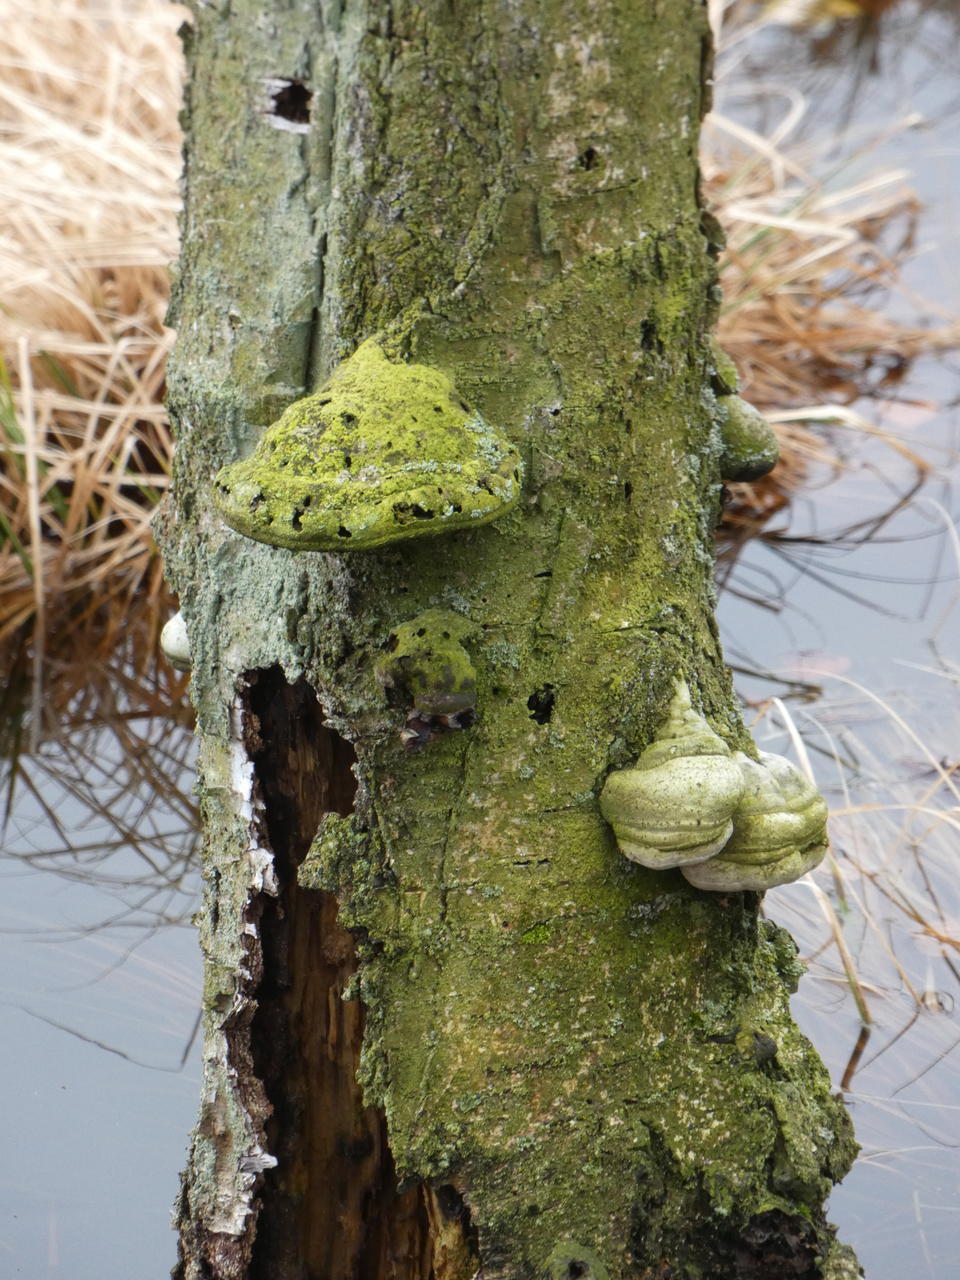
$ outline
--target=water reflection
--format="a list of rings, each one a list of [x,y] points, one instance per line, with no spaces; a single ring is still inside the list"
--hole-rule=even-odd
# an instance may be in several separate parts
[[[47,672],[50,695],[41,725],[31,723],[34,707],[22,660],[8,659],[7,709],[20,713],[4,725],[0,941],[5,1032],[4,1088],[19,1104],[7,1112],[8,1139],[19,1153],[17,1175],[6,1180],[4,1199],[10,1211],[0,1244],[15,1274],[76,1280],[128,1280],[133,1275],[162,1274],[175,1258],[169,1212],[200,1085],[196,1043],[200,982],[199,956],[189,918],[197,897],[197,813],[192,799],[193,743],[183,684],[153,661],[134,670],[130,654],[144,652],[142,634],[109,664],[53,658],[59,669]],[[109,1202],[109,1229],[97,1227]],[[31,754],[22,749],[32,736],[37,741]]]
[[[812,880],[767,895],[766,910],[797,937],[811,970],[793,1005],[851,1105],[864,1154],[831,1201],[831,1215],[858,1252],[871,1280],[916,1276],[938,1280],[955,1269],[960,1164],[960,906],[955,857],[960,840],[960,663],[960,541],[957,536],[958,374],[955,357],[919,359],[904,349],[894,375],[840,380],[820,392],[840,417],[852,411],[887,434],[857,435],[803,416],[805,429],[826,434],[824,449],[806,458],[807,480],[789,505],[775,502],[739,523],[721,560],[720,628],[761,747],[806,756],[831,803],[832,858]],[[951,57],[957,29],[956,6],[892,5],[870,37],[878,40],[869,64],[822,62],[841,50],[840,28],[805,61],[808,36],[784,30],[759,30],[731,47],[741,93],[724,100],[722,62],[720,107],[750,128],[766,128],[785,92],[801,105],[794,122],[799,140],[841,169],[838,126],[849,138],[881,133],[870,162],[895,167],[906,164],[931,212],[925,213],[888,310],[899,319],[917,311],[917,297],[951,306],[956,300],[956,244],[952,203],[960,168],[953,140],[959,103]],[[903,131],[886,126],[909,113],[925,127]]]

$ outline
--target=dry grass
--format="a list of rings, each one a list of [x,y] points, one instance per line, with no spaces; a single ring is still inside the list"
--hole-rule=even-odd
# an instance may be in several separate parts
[[[803,166],[797,150],[786,151],[780,138],[761,138],[716,113],[706,121],[704,155],[706,187],[728,237],[721,268],[724,302],[718,337],[740,368],[744,395],[768,415],[780,435],[784,458],[770,479],[758,485],[733,487],[732,523],[759,518],[779,508],[816,463],[840,468],[842,461],[809,426],[833,422],[879,435],[867,420],[846,408],[854,400],[891,393],[920,354],[955,348],[960,342],[960,324],[954,319],[934,326],[900,323],[878,309],[882,300],[897,283],[902,264],[912,248],[918,205],[901,172],[889,172],[847,187],[832,183],[829,190]],[[799,119],[804,104],[797,101],[783,132]],[[886,436],[891,448],[906,453],[898,439]],[[910,456],[920,473],[925,469],[920,457]]]
[[[716,111],[705,122],[702,155],[706,192],[728,237],[720,268],[724,297],[718,337],[740,369],[744,395],[766,413],[781,437],[782,461],[772,476],[758,484],[733,486],[726,524],[740,531],[751,532],[782,506],[813,469],[844,467],[823,428],[830,423],[882,436],[863,416],[848,410],[853,400],[891,395],[919,355],[956,348],[960,342],[960,322],[954,314],[930,323],[932,308],[911,298],[924,323],[905,323],[880,310],[890,293],[898,290],[903,264],[913,252],[920,207],[903,170],[869,171],[871,153],[895,131],[911,127],[909,119],[862,138],[825,172],[823,141],[802,147],[794,139],[810,104],[787,86],[766,85],[766,92],[776,101],[781,122],[765,137]],[[732,52],[760,26],[783,15],[787,6],[746,4],[741,0],[710,0],[711,19],[721,47]],[[889,434],[883,438],[923,474],[926,465]],[[823,18],[831,6],[807,4]],[[859,175],[845,182],[845,171]]]
[[[164,590],[149,533],[150,510],[168,486],[172,446],[161,402],[164,360],[172,338],[162,324],[168,291],[168,264],[176,252],[180,51],[175,29],[185,12],[160,0],[63,0],[52,23],[46,5],[0,0],[6,37],[0,88],[0,144],[8,194],[0,212],[0,416],[0,649],[33,630],[35,667],[65,639],[74,647],[80,634],[105,653],[137,609],[156,612]],[[744,392],[779,424],[785,454],[772,482],[735,487],[729,519],[749,531],[780,507],[811,466],[841,464],[812,426],[826,397],[836,406],[896,381],[916,353],[957,342],[957,327],[907,328],[879,315],[869,302],[895,281],[901,256],[910,249],[917,207],[899,174],[886,175],[844,190],[825,191],[787,142],[803,106],[795,99],[775,137],[759,138],[717,115],[706,123],[704,161],[708,193],[727,231],[729,247],[721,267],[726,301],[719,334],[744,375]],[[715,20],[732,8],[728,0],[713,0]]]
[[[147,528],[152,508],[169,484],[171,445],[162,402],[164,360],[173,337],[162,325],[169,289],[168,266],[176,253],[176,211],[178,206],[180,61],[175,29],[184,11],[148,0],[61,0],[56,9],[22,0],[0,0],[4,44],[0,59],[0,160],[7,190],[0,211],[0,438],[0,644],[6,647],[36,622],[36,650],[76,644],[81,634],[105,649],[128,624],[131,612],[158,602],[163,585]]]

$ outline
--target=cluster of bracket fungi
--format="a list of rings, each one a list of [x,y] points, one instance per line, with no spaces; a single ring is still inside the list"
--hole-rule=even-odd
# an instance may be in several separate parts
[[[226,523],[251,539],[294,550],[356,551],[488,523],[516,506],[521,492],[522,462],[514,446],[461,399],[450,379],[438,368],[391,359],[376,336],[339,365],[319,392],[295,402],[264,434],[252,456],[224,467],[216,479],[215,502]],[[761,752],[757,760],[731,750],[692,706],[688,686],[681,681],[660,730],[633,767],[608,774],[599,805],[626,857],[655,870],[678,868],[693,886],[716,891],[761,890],[796,879],[819,862],[826,850],[826,806],[810,782],[785,758]],[[416,751],[441,733],[470,726],[475,718],[475,672],[463,642],[475,628],[469,620],[445,610],[431,609],[395,629],[375,672],[388,695],[409,708],[401,738],[406,749]],[[772,469],[777,459],[777,439],[763,416],[738,396],[737,369],[714,343],[710,370],[720,474],[724,480],[752,480]],[[184,635],[170,633],[170,654],[186,664]]]
[[[634,767],[609,773],[600,797],[601,811],[614,830],[620,848],[626,857],[656,871],[678,867],[686,879],[698,888],[719,891],[761,891],[799,878],[819,863],[827,851],[826,804],[808,779],[785,757],[761,752],[757,761],[741,752],[733,752],[692,706],[689,689],[682,679],[678,684],[667,715],[651,744],[641,753]]]

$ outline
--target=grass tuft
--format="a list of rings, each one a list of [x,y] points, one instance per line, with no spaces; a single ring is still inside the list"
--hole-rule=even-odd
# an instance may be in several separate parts
[[[61,0],[56,9],[19,0],[0,0],[5,39],[0,58],[0,162],[7,181],[0,221],[0,652],[8,649],[26,629],[34,628],[37,651],[84,636],[106,651],[136,611],[157,609],[164,589],[149,533],[149,516],[169,484],[171,441],[162,402],[165,357],[174,336],[162,325],[169,292],[169,264],[175,256],[180,141],[177,117],[182,73],[176,27],[186,11],[154,0]]]

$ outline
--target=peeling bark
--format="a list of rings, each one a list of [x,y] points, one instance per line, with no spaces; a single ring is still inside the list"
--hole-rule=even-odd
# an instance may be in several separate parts
[[[791,1021],[787,1001],[799,975],[790,939],[759,918],[756,894],[711,895],[623,860],[596,803],[606,772],[632,761],[652,737],[681,675],[718,734],[748,751],[713,622],[712,533],[720,502],[719,444],[707,374],[717,286],[697,195],[696,143],[710,43],[700,0],[448,0],[262,5],[236,0],[228,6],[197,5],[190,35],[184,243],[174,315],[180,334],[169,399],[179,436],[175,502],[159,532],[191,637],[206,841],[201,940],[206,958],[204,1099],[178,1207],[182,1280],[425,1280],[856,1275],[823,1216],[824,1198],[855,1152],[848,1121],[815,1054]],[[351,555],[290,551],[250,542],[212,515],[212,475],[248,450],[266,425],[374,332],[400,357],[436,367],[522,451],[526,477],[521,505],[488,527]],[[401,628],[440,609],[457,615],[478,705],[467,728],[423,729],[421,751],[404,750],[404,685],[377,676]]]

